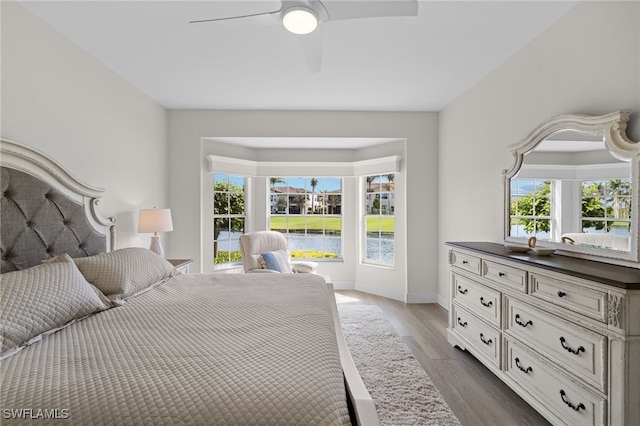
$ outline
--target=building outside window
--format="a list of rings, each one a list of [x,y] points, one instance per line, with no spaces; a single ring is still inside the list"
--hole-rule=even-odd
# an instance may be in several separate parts
[[[388,265],[394,265],[395,249],[394,237],[395,233],[394,174],[367,175],[364,180],[364,203],[365,241],[364,262]]]
[[[213,253],[215,265],[219,265],[240,262],[241,258],[239,239],[245,229],[245,177],[215,173],[213,177],[214,199],[214,239],[213,243],[214,247]]]
[[[284,177],[271,177],[269,181],[270,191],[270,229],[284,233],[287,239],[290,252],[293,258],[315,259],[342,259],[342,178]]]

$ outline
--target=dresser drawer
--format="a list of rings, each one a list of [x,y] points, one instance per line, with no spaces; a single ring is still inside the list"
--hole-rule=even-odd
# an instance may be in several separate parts
[[[450,253],[450,264],[455,267],[462,269],[477,275],[481,275],[481,259],[477,257],[464,253],[453,250]]]
[[[606,291],[599,291],[560,279],[554,278],[536,273],[530,273],[529,278],[529,289],[532,296],[566,308],[570,310],[600,321],[605,322],[607,305],[607,295]]]
[[[460,306],[453,304],[452,330],[471,346],[470,351],[477,356],[481,356],[497,367],[500,367],[501,344],[501,333],[497,330],[483,322]]]
[[[598,390],[606,393],[606,358],[607,338],[582,327],[546,313],[512,298],[506,298],[507,314],[505,321],[505,333],[516,337],[557,363],[559,368],[575,375],[576,379],[581,379],[592,385]]]
[[[527,272],[523,270],[495,262],[483,260],[482,275],[498,283],[522,292],[526,293],[527,289]]]
[[[454,292],[453,297],[455,301],[467,308],[474,313],[497,327],[501,326],[501,313],[502,309],[501,296],[500,292],[487,287],[461,275],[452,272],[452,281],[454,285]]]
[[[505,341],[507,356],[505,363],[505,373],[534,398],[541,402],[541,404],[554,413],[566,424],[583,426],[602,425],[606,424],[607,414],[607,407],[606,398],[592,392],[568,378],[528,350],[514,341],[507,339]]]

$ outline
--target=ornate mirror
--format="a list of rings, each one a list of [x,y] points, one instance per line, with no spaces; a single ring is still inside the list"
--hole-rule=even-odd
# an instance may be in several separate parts
[[[513,167],[503,171],[505,198],[505,241],[524,243],[531,237],[536,237],[538,245],[558,249],[563,254],[622,264],[639,261],[639,236],[638,231],[640,143],[629,140],[626,134],[629,111],[620,111],[600,116],[569,115],[559,116],[542,123],[521,142],[510,147],[515,159]]]

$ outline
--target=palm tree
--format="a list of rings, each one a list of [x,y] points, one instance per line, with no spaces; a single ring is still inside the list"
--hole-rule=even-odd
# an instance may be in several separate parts
[[[387,186],[386,184],[387,190],[391,193],[387,194],[387,206],[389,213],[391,210],[391,200],[392,194],[391,194],[394,190],[394,174],[387,174],[386,177],[388,181]]]
[[[388,191],[393,191],[394,189],[394,174],[390,174],[386,175],[388,181],[387,188]]]
[[[284,181],[282,178],[278,177],[271,177],[270,180],[270,184],[272,189],[274,188],[277,183],[283,183]]]
[[[311,201],[311,208],[313,214],[315,211],[314,200],[315,202],[315,189],[318,184],[318,182],[316,178],[312,178],[310,181],[310,184],[312,188]]]
[[[372,176],[368,176],[366,177],[367,187],[367,192],[372,192],[371,186],[374,179],[374,177]]]
[[[617,179],[613,179],[608,181],[609,188],[610,187],[613,205],[613,217],[617,219],[622,218],[628,217],[626,210],[626,204],[627,195],[629,195],[629,188],[630,186],[628,180]]]

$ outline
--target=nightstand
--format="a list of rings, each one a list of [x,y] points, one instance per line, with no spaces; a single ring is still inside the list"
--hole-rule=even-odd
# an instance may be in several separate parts
[[[179,274],[185,274],[189,273],[190,266],[193,261],[192,259],[165,259],[169,262],[174,266]]]

